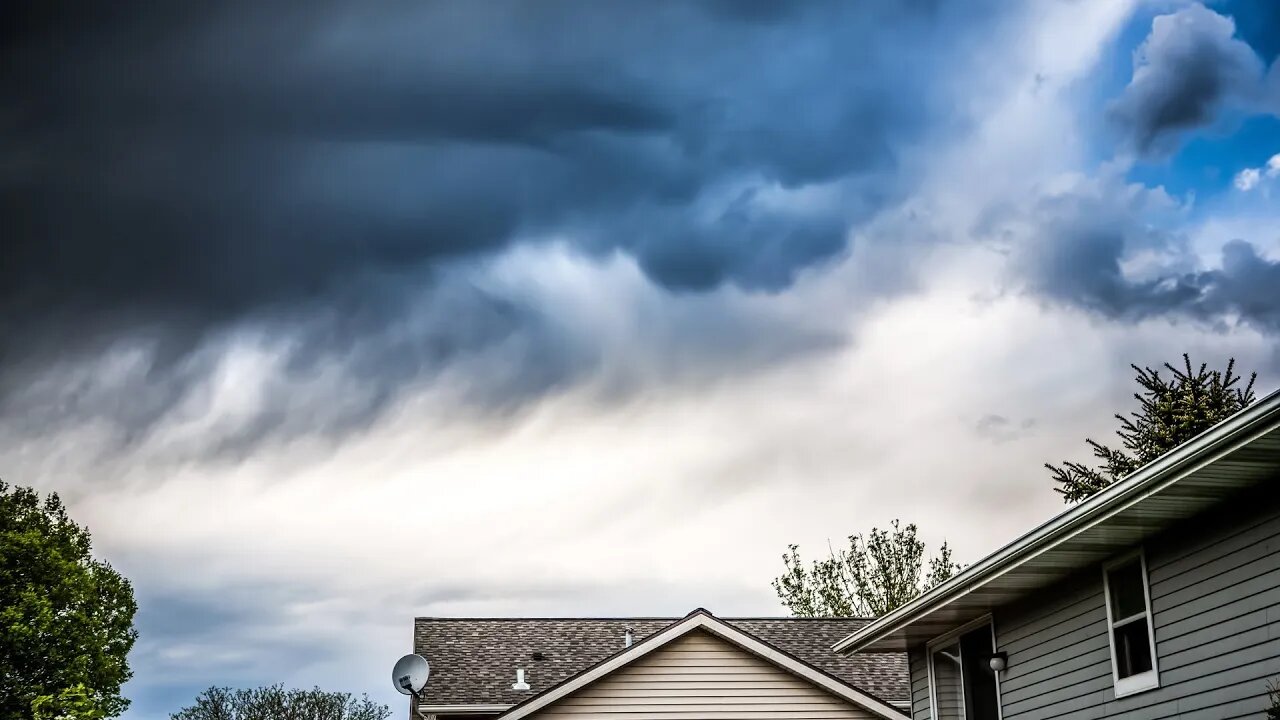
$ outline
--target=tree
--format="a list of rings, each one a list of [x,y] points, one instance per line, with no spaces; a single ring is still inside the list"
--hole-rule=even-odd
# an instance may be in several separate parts
[[[92,558],[90,533],[70,519],[56,492],[42,500],[33,489],[10,486],[0,480],[0,717],[33,717],[38,711],[46,717],[115,717],[130,704],[120,693],[120,685],[131,677],[126,657],[137,636],[132,624],[136,607],[130,583],[106,563]]]
[[[936,557],[930,558],[929,567],[922,586],[920,581],[925,544],[917,539],[917,528],[913,523],[901,528],[898,520],[893,520],[891,530],[872,529],[868,536],[851,535],[848,550],[831,551],[828,558],[815,561],[807,568],[793,543],[782,557],[787,571],[772,582],[780,601],[796,617],[878,617],[911,600],[923,591],[943,582],[961,568],[952,561],[951,549],[943,542]]]
[[[1276,680],[1268,681],[1267,687],[1269,706],[1267,709],[1267,716],[1268,720],[1280,720],[1280,681]]]
[[[170,720],[386,720],[391,714],[390,707],[375,702],[363,695],[358,699],[349,693],[323,691],[317,687],[310,690],[296,689],[286,690],[281,684],[257,689],[234,689],[223,687],[212,687],[197,695],[194,704],[170,715]]]
[[[71,687],[66,688],[55,695],[42,695],[32,702],[32,720],[102,720],[108,717],[105,704],[95,691],[88,688],[81,682]]]
[[[1117,433],[1123,444],[1123,449],[1115,449],[1086,438],[1095,455],[1101,462],[1096,469],[1077,462],[1066,461],[1059,466],[1045,463],[1066,503],[1079,502],[1101,491],[1111,484],[1201,433],[1254,402],[1255,371],[1243,388],[1236,387],[1242,378],[1234,373],[1234,359],[1229,360],[1224,371],[1206,371],[1206,363],[1193,370],[1189,355],[1183,354],[1185,369],[1181,370],[1165,362],[1171,378],[1162,377],[1160,371],[1131,365],[1137,374],[1135,379],[1144,392],[1133,394],[1140,408],[1129,417],[1116,414],[1121,426]]]

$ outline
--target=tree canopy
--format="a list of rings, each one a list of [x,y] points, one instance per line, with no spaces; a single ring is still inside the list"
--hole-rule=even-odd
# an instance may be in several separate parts
[[[358,698],[349,693],[324,691],[317,687],[312,689],[285,689],[282,684],[254,689],[233,689],[225,687],[211,687],[198,695],[192,705],[170,715],[170,720],[385,720],[392,714],[389,706],[374,702],[364,695]]]
[[[1128,417],[1116,413],[1115,418],[1121,423],[1117,433],[1124,447],[1117,449],[1086,439],[1099,463],[1095,469],[1078,462],[1067,461],[1058,466],[1046,463],[1058,491],[1067,503],[1079,502],[1101,491],[1111,484],[1201,433],[1254,402],[1254,384],[1257,374],[1252,372],[1246,385],[1239,387],[1241,377],[1235,374],[1235,359],[1229,360],[1224,371],[1208,371],[1205,363],[1194,369],[1188,355],[1183,354],[1184,368],[1180,369],[1168,363],[1163,364],[1170,374],[1166,379],[1159,370],[1132,365],[1141,391],[1133,394],[1140,407]]]
[[[120,685],[131,677],[126,657],[137,636],[132,624],[136,607],[130,583],[106,563],[92,558],[90,533],[70,519],[56,492],[41,500],[37,491],[0,482],[0,717],[114,717],[124,711],[129,701],[120,695]]]
[[[785,572],[772,582],[781,603],[796,617],[878,617],[909,601],[924,591],[946,580],[959,570],[960,566],[952,562],[951,549],[943,542],[936,556],[930,559],[928,571],[920,583],[925,545],[918,538],[915,524],[902,525],[894,519],[891,530],[872,529],[867,536],[851,535],[847,549],[831,550],[829,556],[806,566],[794,543],[783,557]]]

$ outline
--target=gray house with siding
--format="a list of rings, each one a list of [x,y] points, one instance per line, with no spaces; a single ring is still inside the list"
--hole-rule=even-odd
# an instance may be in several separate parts
[[[917,720],[997,720],[1203,718],[1265,718],[1267,682],[1280,677],[1280,393],[1273,393],[1188,443],[1047,522],[893,612],[857,629],[833,647],[840,654],[907,653],[912,715]]]

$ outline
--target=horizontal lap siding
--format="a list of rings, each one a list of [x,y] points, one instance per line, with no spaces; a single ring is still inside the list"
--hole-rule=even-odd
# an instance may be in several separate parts
[[[1170,717],[1216,719],[1263,716],[1266,680],[1280,676],[1280,501],[1256,498],[1197,520],[1146,544],[1160,681],[1158,689],[1118,699],[1114,695],[1101,567],[1093,568],[1034,597],[995,612],[998,646],[1010,656],[1001,684],[1004,720],[1115,718],[1141,720]]]
[[[868,712],[822,690],[729,643],[700,631],[687,635],[551,705],[532,716],[540,720],[595,717],[634,720],[744,720],[776,718],[787,720],[860,720],[875,717]]]
[[[929,712],[930,702],[928,672],[923,648],[914,648],[908,654],[908,659],[911,695],[912,704],[911,713],[913,720],[927,720],[930,716]]]

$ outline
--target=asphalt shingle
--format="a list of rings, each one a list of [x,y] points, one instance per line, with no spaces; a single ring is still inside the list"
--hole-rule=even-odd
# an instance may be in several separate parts
[[[514,704],[528,699],[622,650],[626,628],[631,628],[636,642],[668,626],[680,618],[416,618],[414,632],[414,651],[431,661],[431,676],[423,701],[431,705]],[[833,654],[829,648],[836,642],[871,621],[865,619],[827,618],[720,618],[734,626],[882,700],[901,704],[909,700],[906,657],[896,653],[873,653],[844,656]],[[517,668],[524,668],[531,691],[511,691]],[[533,653],[542,653],[542,659],[534,659]]]

